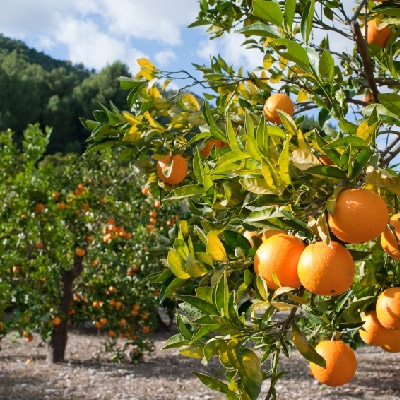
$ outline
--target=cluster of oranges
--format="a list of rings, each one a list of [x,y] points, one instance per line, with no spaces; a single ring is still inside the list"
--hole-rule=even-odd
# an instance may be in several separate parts
[[[107,224],[103,229],[103,242],[105,243],[109,243],[112,239],[121,238],[129,239],[133,236],[130,232],[126,232],[124,227],[119,225],[115,225],[115,219],[113,218],[108,218],[107,220]]]
[[[264,279],[268,287],[274,290],[281,286],[296,288],[302,286],[312,294],[324,296],[338,296],[351,288],[355,273],[355,264],[352,256],[345,246],[334,240],[329,245],[321,241],[306,245],[299,237],[277,230],[267,231],[261,237],[262,243],[257,250],[254,260],[254,271]],[[329,215],[327,221],[333,235],[342,242],[353,244],[365,243],[380,236],[383,249],[395,259],[400,259],[399,241],[400,235],[400,213],[390,217],[386,203],[377,193],[361,188],[344,190],[338,196],[333,215]],[[367,312],[364,318],[365,323],[360,332],[362,339],[367,343],[380,346],[389,352],[400,352],[400,288],[388,288],[378,298],[375,311]],[[347,383],[354,376],[357,364],[353,350],[342,341],[322,341],[315,349],[326,359],[326,369],[311,363],[311,370],[316,379],[328,385],[335,386]],[[257,232],[244,232],[252,246],[255,235],[260,236]]]

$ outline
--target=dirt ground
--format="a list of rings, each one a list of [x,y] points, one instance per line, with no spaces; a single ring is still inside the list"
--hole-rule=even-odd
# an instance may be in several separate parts
[[[12,340],[8,338],[1,342],[0,361],[0,400],[92,400],[97,399],[128,400],[196,400],[200,399],[217,400],[226,398],[221,394],[213,392],[206,387],[193,375],[191,371],[200,371],[223,379],[223,372],[218,361],[213,358],[207,366],[202,366],[200,360],[187,358],[179,355],[177,349],[161,350],[169,334],[160,334],[155,337],[156,352],[145,356],[145,362],[138,365],[112,363],[103,352],[104,336],[70,333],[67,348],[66,363],[53,365],[47,362],[48,349],[36,336],[31,344],[20,338]],[[389,400],[400,399],[400,354],[388,354],[379,348],[365,347],[357,351],[358,369],[356,376],[349,384],[338,388],[330,388],[320,384],[309,375],[307,362],[294,351],[290,359],[283,359],[282,369],[290,372],[278,384],[278,399],[287,400],[300,399],[304,400],[319,399],[370,399]],[[267,381],[259,398],[264,399],[268,389]]]

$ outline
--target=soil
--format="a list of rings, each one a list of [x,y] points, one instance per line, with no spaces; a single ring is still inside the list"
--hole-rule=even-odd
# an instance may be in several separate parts
[[[23,339],[10,335],[1,342],[0,361],[0,400],[92,400],[97,399],[128,400],[194,400],[203,399],[214,400],[225,399],[224,395],[210,390],[193,375],[192,371],[202,372],[217,377],[223,378],[223,371],[218,361],[213,359],[204,367],[199,360],[180,356],[177,349],[162,350],[163,344],[170,334],[158,334],[154,336],[156,348],[155,352],[146,356],[143,363],[136,365],[125,363],[120,364],[110,361],[110,355],[105,354],[103,344],[106,337],[94,334],[71,332],[69,336],[66,355],[66,362],[61,364],[51,364],[47,361],[48,349],[36,335],[30,344]],[[356,376],[349,384],[337,388],[333,388],[322,385],[309,375],[308,363],[295,351],[289,359],[283,359],[282,369],[289,372],[277,385],[278,393],[277,398],[285,400],[304,399],[368,399],[391,400],[400,399],[400,355],[387,353],[376,347],[363,347],[357,351],[358,369]],[[259,399],[264,399],[270,383],[265,382]]]

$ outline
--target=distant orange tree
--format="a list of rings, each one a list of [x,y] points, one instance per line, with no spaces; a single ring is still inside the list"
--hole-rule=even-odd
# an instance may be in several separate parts
[[[130,361],[137,362],[142,360],[144,351],[151,351],[153,347],[149,334],[157,328],[159,297],[157,285],[148,282],[147,276],[165,269],[161,259],[166,256],[166,247],[158,242],[162,239],[167,244],[172,238],[181,204],[160,204],[159,200],[150,197],[141,177],[108,151],[83,159],[75,154],[43,157],[49,138],[50,130],[43,134],[37,125],[26,128],[21,148],[15,145],[12,131],[0,132],[2,178],[0,193],[2,201],[0,283],[1,287],[0,316],[0,334],[4,335],[11,331],[17,331],[29,341],[33,339],[32,333],[37,332],[42,339],[51,343],[53,362],[64,361],[68,327],[94,327],[104,332],[109,339],[108,348],[119,355],[116,338],[123,337]]]

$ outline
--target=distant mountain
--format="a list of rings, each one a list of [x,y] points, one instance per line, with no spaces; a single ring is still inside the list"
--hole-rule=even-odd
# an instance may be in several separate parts
[[[49,126],[53,128],[52,138],[48,149],[50,153],[61,152],[83,152],[86,146],[85,142],[89,134],[80,123],[79,117],[90,118],[97,107],[97,102],[107,103],[111,100],[118,108],[126,106],[126,93],[119,87],[118,76],[130,76],[128,68],[125,64],[118,62],[108,66],[99,72],[85,68],[82,64],[73,65],[70,61],[60,61],[27,46],[24,42],[6,37],[0,33],[0,130],[11,129],[16,132],[17,140],[29,123],[40,123],[42,127]]]

